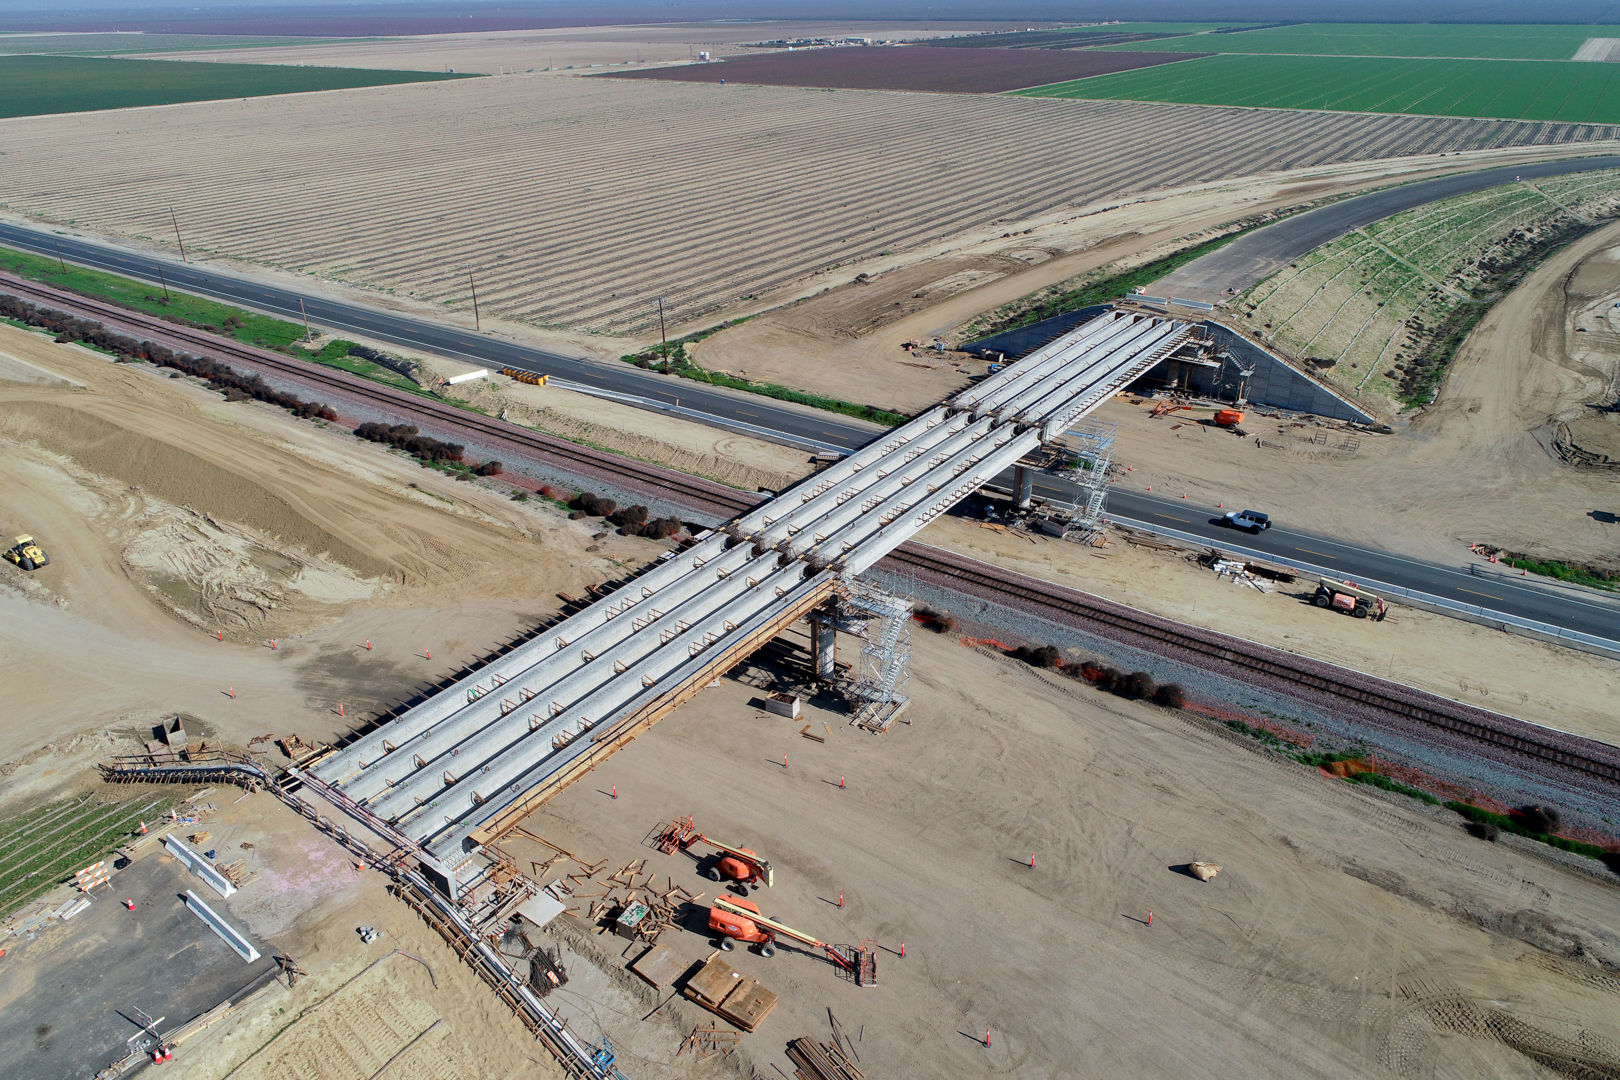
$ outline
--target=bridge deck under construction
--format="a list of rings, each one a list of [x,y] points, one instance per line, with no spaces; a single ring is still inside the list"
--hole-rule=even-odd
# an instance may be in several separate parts
[[[835,593],[842,575],[857,576],[1002,471],[1060,433],[1188,340],[1194,328],[1176,320],[1117,310],[1098,317],[749,512],[532,640],[310,767],[306,775],[340,801],[448,868],[459,864],[482,842],[511,825]]]

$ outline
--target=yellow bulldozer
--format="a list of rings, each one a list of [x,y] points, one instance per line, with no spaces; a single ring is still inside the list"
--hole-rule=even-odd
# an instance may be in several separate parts
[[[14,538],[14,545],[4,551],[4,557],[27,572],[49,564],[51,558],[30,535],[20,535]]]

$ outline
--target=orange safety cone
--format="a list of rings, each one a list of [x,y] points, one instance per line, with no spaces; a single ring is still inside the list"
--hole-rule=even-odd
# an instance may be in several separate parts
[[[785,753],[783,759],[783,765],[784,769],[788,768],[788,757]]]
[[[230,686],[228,689],[228,693],[230,697],[234,700],[236,696],[234,692],[234,686]]]
[[[1152,926],[1153,912],[1151,908],[1148,914],[1147,925]]]
[[[277,649],[276,641],[273,637],[270,641],[270,647],[273,651]]]
[[[218,641],[223,642],[223,636],[222,629],[217,630]]]
[[[138,832],[139,835],[146,835],[148,832],[148,828],[146,823],[143,820],[140,824]]]
[[[370,639],[366,639],[365,645],[366,651],[372,651],[372,645]]]
[[[839,897],[838,907],[842,909],[844,905],[844,895],[841,891]]]
[[[134,911],[136,907],[135,903],[132,898],[124,900],[124,905],[129,911]]]
[[[905,958],[905,942],[902,940],[900,944],[900,949],[899,954],[900,958]]]
[[[424,650],[426,659],[431,660],[431,653],[430,649],[425,648]]]
[[[344,717],[345,715],[344,703],[340,702],[339,707],[339,713],[340,717]]]

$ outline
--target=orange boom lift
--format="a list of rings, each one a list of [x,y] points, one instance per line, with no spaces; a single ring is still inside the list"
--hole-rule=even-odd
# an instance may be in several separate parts
[[[676,850],[688,851],[693,844],[701,843],[720,852],[722,857],[706,872],[709,879],[717,882],[729,879],[756,891],[762,883],[767,887],[774,885],[774,872],[769,862],[759,857],[753,850],[720,842],[695,831],[693,820],[690,816],[686,823],[674,822],[659,836],[659,847],[667,853],[672,853]]]

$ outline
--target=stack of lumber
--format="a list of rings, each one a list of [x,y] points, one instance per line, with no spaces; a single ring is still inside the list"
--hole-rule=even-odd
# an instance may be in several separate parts
[[[216,869],[226,876],[233,886],[240,888],[246,884],[254,875],[249,874],[245,860],[237,860],[227,864],[216,864]]]
[[[580,875],[569,874],[566,879],[576,884],[566,887],[569,899],[592,901],[584,916],[587,922],[598,923],[612,919],[638,902],[647,906],[649,910],[634,926],[634,938],[654,945],[663,930],[677,923],[680,905],[700,900],[707,893],[693,894],[666,875],[666,889],[658,890],[654,884],[655,874],[645,870],[646,859],[632,861],[613,874],[598,881],[593,880],[594,870]],[[605,891],[592,893],[574,891],[577,887],[587,883],[609,886]],[[580,916],[579,908],[569,908],[567,913]],[[644,873],[645,879],[637,881]]]
[[[717,955],[710,958],[698,972],[689,979],[683,991],[684,996],[747,1032],[753,1032],[777,1005],[777,996],[754,980],[743,976]]]
[[[789,1043],[787,1054],[796,1067],[795,1074],[796,1080],[863,1080],[864,1073],[851,1062],[836,1043],[820,1044],[805,1036]]]

